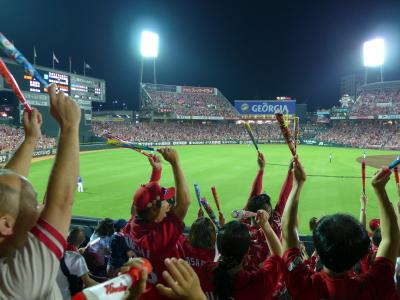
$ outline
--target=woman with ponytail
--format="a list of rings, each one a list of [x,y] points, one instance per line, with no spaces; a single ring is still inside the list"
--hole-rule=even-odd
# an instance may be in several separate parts
[[[268,221],[270,215],[265,211],[261,210],[257,212],[256,221],[263,231],[265,235],[269,248],[271,251],[271,256],[264,261],[257,272],[250,272],[243,269],[243,262],[249,250],[250,244],[250,235],[246,225],[237,221],[232,221],[226,224],[219,232],[217,238],[217,246],[220,256],[218,262],[208,263],[203,266],[198,272],[202,288],[208,299],[229,300],[233,299],[237,300],[252,299],[271,299],[281,273],[282,262],[280,257],[282,253],[281,245],[279,240]]]

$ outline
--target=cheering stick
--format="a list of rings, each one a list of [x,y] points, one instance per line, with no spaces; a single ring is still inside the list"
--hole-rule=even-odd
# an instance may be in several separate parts
[[[252,131],[251,127],[249,123],[245,122],[244,125],[247,132],[250,137],[251,140],[257,151],[259,151],[258,145]]]
[[[297,149],[299,134],[299,117],[294,117],[294,145],[296,151]]]
[[[158,149],[146,146],[141,145],[126,141],[113,137],[109,137],[107,141],[107,144],[120,147],[126,148],[143,151],[154,151],[152,152],[158,151]]]
[[[0,49],[13,60],[23,67],[27,73],[28,73],[38,81],[42,84],[46,89],[49,85],[27,59],[22,55],[20,51],[18,51],[12,43],[0,32]]]
[[[31,106],[28,104],[25,98],[18,85],[10,71],[8,69],[3,60],[0,57],[0,73],[10,86],[15,94],[17,96],[21,103],[25,108],[28,112],[31,112],[32,110]]]
[[[201,203],[206,211],[208,215],[212,221],[216,226],[219,230],[221,226],[219,222],[205,197],[203,198],[201,199]]]
[[[275,116],[277,120],[284,138],[293,156],[297,155],[296,154],[296,150],[291,140],[291,138],[289,130],[284,120],[283,115],[282,113],[276,113]]]
[[[232,218],[239,219],[255,217],[257,216],[257,213],[252,212],[244,210],[233,210],[231,214]]]
[[[212,187],[211,188],[212,193],[217,209],[220,214],[221,213],[219,201],[216,190],[215,186],[214,186]]]
[[[364,196],[365,194],[366,178],[366,173],[365,169],[366,171],[365,166],[366,168],[365,160],[363,160],[362,163],[362,186]]]
[[[398,157],[397,158],[397,159],[391,162],[388,167],[390,170],[394,169],[396,166],[400,164],[400,156]]]
[[[398,189],[400,188],[399,185],[399,176],[398,167],[396,167],[398,166],[394,167],[393,172],[394,170],[395,180],[395,181],[397,189]]]
[[[200,206],[200,209],[202,209],[201,199],[201,195],[199,186],[197,182],[196,183],[195,181],[194,186],[195,191],[199,206]]]

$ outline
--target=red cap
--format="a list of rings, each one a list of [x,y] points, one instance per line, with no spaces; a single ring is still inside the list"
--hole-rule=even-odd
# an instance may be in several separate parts
[[[152,206],[153,201],[159,200],[164,201],[173,198],[175,195],[175,187],[165,188],[161,187],[158,182],[154,181],[140,187],[135,193],[134,197],[134,201],[135,209],[138,211],[148,208]]]
[[[380,227],[380,219],[371,219],[369,223],[370,230],[373,231],[374,231]]]

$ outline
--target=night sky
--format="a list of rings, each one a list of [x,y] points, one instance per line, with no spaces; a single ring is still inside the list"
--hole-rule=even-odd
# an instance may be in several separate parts
[[[135,108],[138,102],[138,88],[140,63],[139,46],[140,33],[144,29],[156,31],[160,36],[159,57],[157,61],[157,83],[218,87],[232,101],[236,99],[272,99],[278,96],[292,96],[301,103],[308,103],[311,108],[329,107],[338,102],[340,94],[340,76],[362,71],[362,44],[365,40],[376,37],[385,37],[387,50],[385,66],[385,80],[400,80],[400,1],[353,1],[347,0],[325,1],[219,1],[215,0],[177,1],[67,0],[63,1],[21,0],[8,1],[2,0],[0,12],[0,30],[32,61],[34,44],[38,55],[37,64],[51,66],[52,49],[60,61],[57,69],[68,70],[68,56],[72,57],[73,69],[82,74],[84,59],[92,68],[86,75],[105,79],[107,87],[107,108],[111,108],[113,100],[127,103],[129,108]],[[152,66],[149,60],[145,65],[144,82],[152,80]]]

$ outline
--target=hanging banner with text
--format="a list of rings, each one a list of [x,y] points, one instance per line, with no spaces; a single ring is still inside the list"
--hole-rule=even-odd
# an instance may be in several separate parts
[[[276,112],[280,112],[284,114],[295,115],[296,109],[296,100],[290,100],[278,101],[274,100],[258,101],[251,101],[235,100],[235,107],[237,111],[241,114],[248,115],[256,115],[254,114],[263,115],[272,115],[276,113]]]

